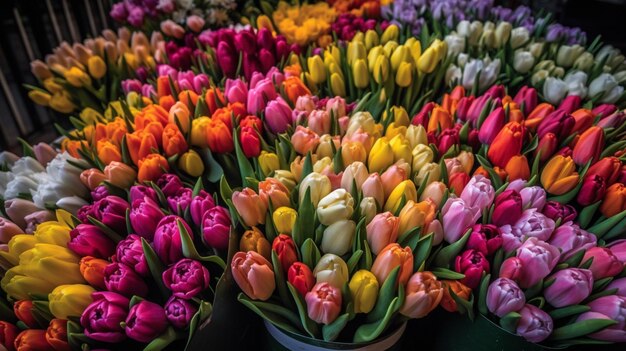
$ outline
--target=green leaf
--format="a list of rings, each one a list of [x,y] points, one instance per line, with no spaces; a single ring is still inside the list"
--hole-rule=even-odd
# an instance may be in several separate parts
[[[465,275],[445,268],[434,268],[433,270],[432,268],[432,272],[438,279],[455,280],[460,280],[465,278]]]
[[[278,292],[283,305],[291,310],[293,310],[294,305],[288,294],[286,285],[287,281],[283,271],[282,265],[275,250],[272,250],[271,255],[271,259],[274,270],[276,285],[276,289]]]
[[[200,301],[199,308],[190,321],[189,326],[189,334],[187,338],[187,343],[185,347],[187,349],[195,333],[198,328],[198,326],[210,317],[212,311],[212,307],[211,303],[204,301]]]
[[[88,216],[88,220],[94,225],[100,229],[109,239],[113,240],[116,244],[123,240],[122,236],[121,236],[116,232],[95,218],[91,216]]]
[[[237,298],[239,302],[240,302],[261,317],[276,326],[282,329],[293,333],[300,334],[300,331],[292,326],[301,324],[298,317],[294,312],[284,307],[267,302],[257,301],[250,300],[245,294],[240,293]]]
[[[321,254],[315,243],[312,239],[308,238],[304,242],[301,247],[302,262],[308,266],[312,270],[314,269],[318,262],[321,257]]]
[[[599,238],[602,238],[608,231],[619,223],[622,219],[626,218],[626,210],[615,215],[610,217],[586,230],[594,234]]]
[[[378,298],[374,307],[370,313],[366,317],[367,322],[373,322],[384,318],[384,316],[396,295],[400,270],[400,265],[392,270],[381,286],[379,293]]]
[[[555,329],[550,337],[550,340],[562,340],[571,339],[583,336],[600,331],[610,326],[617,324],[617,322],[613,320],[607,319],[588,319],[590,320],[585,320],[566,325],[562,327]]]
[[[417,271],[426,261],[432,249],[432,244],[434,237],[432,233],[429,234],[420,238],[417,244],[417,247],[413,250],[414,256],[414,271]]]
[[[244,153],[239,142],[238,134],[238,129],[233,129],[233,137],[235,148],[235,152],[240,173],[243,183],[244,187],[250,186],[247,178],[257,179],[255,177],[254,169],[247,158]]]
[[[587,206],[582,209],[579,215],[578,220],[580,227],[584,229],[587,228],[594,216],[602,201],[599,201],[595,203]]]
[[[199,153],[203,161],[206,166],[206,177],[208,181],[212,183],[216,183],[220,181],[224,174],[224,170],[220,164],[216,161],[210,149],[208,148],[202,148]]]
[[[585,250],[579,250],[579,251],[569,258],[563,263],[565,263],[570,267],[578,267],[580,264],[584,256],[585,252]]]
[[[364,252],[363,250],[357,250],[356,252],[355,250],[346,263],[347,263],[349,274],[351,277],[357,269],[359,261]]]
[[[592,309],[588,306],[580,305],[572,305],[566,307],[553,310],[549,312],[549,315],[555,320],[567,317],[578,315],[586,312]]]
[[[381,319],[369,324],[364,324],[359,327],[355,333],[353,340],[354,343],[368,342],[372,341],[379,337],[386,329],[390,321],[394,314],[398,311],[401,306],[403,302],[396,296],[388,305],[384,315]]]
[[[228,183],[228,182],[224,176],[225,175],[222,175],[220,181],[220,194],[221,196],[224,201],[229,200],[233,199],[232,198],[233,191]]]
[[[311,337],[315,338],[319,338],[320,333],[318,325],[314,321],[309,318],[306,304],[296,289],[287,281],[287,287],[290,292],[292,297],[295,302],[298,312],[300,316],[300,321],[304,329]]]
[[[443,248],[437,255],[434,261],[434,265],[438,267],[448,267],[453,259],[462,251],[466,244],[468,240],[472,230],[470,227],[466,232],[459,240],[454,243]]]
[[[516,334],[516,331],[518,323],[521,318],[521,315],[517,312],[511,312],[506,315],[500,319],[500,326],[505,330],[511,333]]]
[[[189,233],[186,228],[183,224],[182,220],[177,219],[177,223],[182,245],[182,249],[184,257],[204,262],[213,263],[220,267],[222,271],[225,269],[226,265],[222,258],[216,255],[205,256],[201,256],[198,252]]]
[[[482,277],[481,282],[479,287],[478,298],[478,308],[479,312],[483,315],[487,315],[488,311],[486,300],[487,300],[487,294],[491,276],[490,274],[487,274]]]
[[[322,334],[324,341],[330,342],[335,341],[341,332],[345,327],[350,319],[350,314],[346,313],[339,316],[336,320],[329,324],[322,327]]]
[[[153,249],[147,241],[143,238],[141,238],[143,252],[145,257],[151,274],[159,289],[164,300],[168,299],[171,293],[171,291],[165,287],[162,279],[162,275],[165,270],[165,266],[160,260]]]

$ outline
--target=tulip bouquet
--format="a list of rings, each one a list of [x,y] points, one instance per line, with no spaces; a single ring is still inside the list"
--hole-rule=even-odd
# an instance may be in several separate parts
[[[337,11],[326,2],[319,2],[311,4],[305,3],[292,5],[285,1],[279,1],[276,7],[271,14],[271,21],[273,22],[277,32],[286,38],[289,44],[296,44],[302,47],[312,44],[316,44],[321,47],[325,47],[332,42],[332,38],[330,34],[331,25],[334,21],[337,15]]]
[[[160,34],[155,35],[149,40],[147,36],[140,32],[131,33],[128,29],[121,27],[117,34],[110,30],[103,31],[102,36],[94,39],[88,39],[82,44],[78,43],[70,46],[67,42],[55,49],[54,54],[48,55],[45,63],[37,59],[31,63],[31,70],[44,88],[28,86],[30,98],[39,105],[48,106],[59,113],[68,114],[79,111],[82,123],[90,124],[102,119],[102,114],[110,102],[118,99],[122,94],[120,83],[123,79],[133,76],[137,70],[146,73],[155,67],[155,57],[159,56],[156,51],[163,39]]]

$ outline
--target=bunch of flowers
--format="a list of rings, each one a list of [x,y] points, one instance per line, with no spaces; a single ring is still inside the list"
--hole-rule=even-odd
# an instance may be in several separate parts
[[[337,11],[326,2],[320,2],[312,4],[305,3],[303,4],[291,5],[284,1],[280,1],[271,15],[271,19],[275,26],[277,32],[284,36],[289,44],[296,44],[302,47],[311,44],[316,44],[321,47],[325,47],[332,42],[332,38],[330,34],[331,25],[334,21],[337,15]]]

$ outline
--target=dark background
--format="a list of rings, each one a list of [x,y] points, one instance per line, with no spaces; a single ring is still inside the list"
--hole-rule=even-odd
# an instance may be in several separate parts
[[[77,42],[96,35],[106,28],[113,28],[114,24],[108,15],[112,0],[3,0],[0,3],[0,150],[9,150],[16,151],[18,144],[17,138],[21,137],[32,143],[52,140],[57,136],[51,124],[61,116],[47,109],[39,107],[29,100],[23,84],[37,84],[30,72],[30,61],[37,58],[41,59],[62,41]],[[604,41],[626,51],[626,0],[562,0],[552,1],[542,0],[506,1],[497,1],[511,6],[526,4],[537,10],[542,9],[553,13],[556,19],[566,25],[580,27],[588,33],[589,43],[596,35],[601,34]]]

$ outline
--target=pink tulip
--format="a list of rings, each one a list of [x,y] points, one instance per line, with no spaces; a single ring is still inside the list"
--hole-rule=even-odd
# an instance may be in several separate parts
[[[331,126],[331,122],[332,122],[330,114],[326,111],[322,110],[313,110],[308,116],[308,127],[317,134],[321,136],[330,132]]]
[[[34,233],[38,225],[44,222],[51,221],[55,220],[56,218],[53,212],[48,210],[42,210],[35,212],[28,215],[24,218],[26,222],[26,227],[24,231],[26,233]]]
[[[489,179],[481,175],[475,175],[470,180],[461,193],[459,198],[463,199],[467,206],[471,208],[474,215],[474,220],[476,220],[482,215],[482,211],[493,203],[495,195],[495,191]]]
[[[616,321],[618,323],[589,336],[592,338],[602,340],[617,342],[626,342],[626,298],[614,295],[598,298],[587,305],[591,307],[591,311],[579,316],[578,321],[592,318],[609,319]]]
[[[527,86],[523,86],[514,97],[514,101],[523,111],[524,115],[528,115],[532,110],[534,110],[537,105],[537,93],[535,89]]]
[[[596,246],[596,236],[580,228],[578,225],[574,224],[570,221],[563,224],[556,229],[551,236],[549,242],[553,246],[558,247],[561,251],[561,257],[560,261],[565,261],[581,250],[587,250]]]
[[[265,119],[268,128],[271,133],[277,134],[284,133],[291,124],[292,119],[291,118],[292,112],[290,106],[281,98],[279,97],[274,100],[269,102],[265,110]]]
[[[234,280],[245,294],[252,299],[257,300],[266,300],[270,298],[275,288],[275,281],[274,272],[270,263],[262,256],[254,251],[238,252],[233,256],[231,264],[231,269]]]
[[[609,291],[608,290],[616,289],[618,290],[614,293],[617,295],[626,298],[626,277],[614,280],[607,286],[605,290]]]
[[[480,128],[478,137],[481,143],[489,145],[494,140],[496,136],[503,127],[505,123],[505,115],[503,107],[498,107],[491,112],[487,117],[483,123]]]
[[[583,263],[593,257],[592,263],[589,269],[592,271],[594,279],[596,280],[617,275],[624,269],[624,263],[619,260],[612,252],[609,248],[593,247],[586,251],[582,261]]]
[[[266,215],[267,207],[258,194],[253,189],[245,188],[241,191],[235,191],[232,196],[232,201],[237,211],[241,217],[245,225],[250,226],[254,226],[260,224],[264,224]]]
[[[306,293],[305,298],[308,316],[317,323],[321,323],[327,325],[333,322],[338,317],[342,307],[342,297],[340,289],[331,285],[327,282],[323,282],[315,285],[312,290]]]
[[[474,210],[468,206],[462,198],[449,198],[444,206],[442,210],[442,223],[444,231],[444,240],[449,243],[453,243],[459,240],[463,235],[467,228],[475,223]]]
[[[528,341],[535,343],[539,343],[549,337],[553,330],[553,321],[549,314],[535,306],[527,304],[519,311],[521,317],[517,326],[516,333]]]
[[[326,109],[330,114],[332,110],[332,112],[335,118],[340,118],[344,116],[346,116],[347,111],[347,107],[345,99],[339,96],[328,99],[326,103]]]
[[[408,175],[406,170],[398,165],[394,164],[387,169],[380,177],[383,186],[384,194],[385,198],[388,198],[391,193],[396,187],[399,184],[403,181],[408,179]]]
[[[508,313],[518,311],[524,307],[525,303],[525,296],[523,292],[513,280],[506,278],[498,278],[490,284],[487,293],[487,297],[486,301],[489,311],[501,318],[508,314]]]
[[[505,225],[499,228],[501,229],[503,240],[503,246],[507,252],[517,249],[521,245],[523,240],[528,237],[534,237],[546,242],[554,230],[555,225],[554,221],[534,209],[530,209],[523,212],[520,218],[512,225]]]
[[[519,258],[515,257],[510,257],[503,262],[500,268],[499,275],[500,278],[507,278],[517,282],[519,281],[523,273],[523,262]]]
[[[264,110],[268,102],[277,99],[277,93],[275,88],[272,82],[268,79],[262,79],[255,85],[250,84],[250,88],[247,94],[247,110],[249,114],[254,115],[259,113]],[[267,116],[268,111],[266,111]]]
[[[305,155],[309,152],[313,152],[317,146],[320,142],[320,138],[318,134],[312,130],[303,126],[299,125],[294,133],[291,137],[291,142],[296,152],[301,155]]]
[[[247,85],[240,79],[231,80],[233,79],[227,79],[225,87],[225,95],[229,103],[233,103],[240,102],[245,104],[247,100],[248,90]]]
[[[7,244],[12,237],[18,234],[24,233],[24,231],[14,223],[7,219],[0,217],[0,243]]]
[[[367,177],[363,183],[361,188],[363,193],[363,197],[373,197],[377,202],[380,208],[384,207],[386,197],[385,196],[384,187],[381,178],[378,173],[372,173]]]
[[[544,290],[544,297],[548,303],[557,308],[578,304],[588,297],[591,293],[593,289],[593,280],[592,271],[585,269],[571,268],[567,268],[556,273],[547,279],[554,279],[554,282]]]
[[[521,288],[529,288],[536,284],[546,277],[554,268],[558,262],[560,255],[559,249],[532,236],[524,242],[517,251],[517,257],[521,261],[523,268],[519,283]]]
[[[520,194],[514,190],[506,190],[497,196],[495,200],[495,205],[492,216],[492,223],[500,227],[507,224],[515,224],[522,214],[522,200]]]
[[[35,154],[35,157],[39,163],[45,166],[53,159],[57,156],[57,151],[50,146],[50,145],[46,143],[41,142],[33,146],[33,150]]]
[[[196,15],[192,15],[192,16],[187,17],[186,22],[187,26],[194,32],[198,33],[203,29],[205,22],[205,20],[201,17]]]
[[[460,282],[472,289],[478,288],[483,272],[489,273],[490,269],[489,263],[482,252],[471,249],[465,251],[460,255],[456,257],[455,264],[455,271],[464,274],[465,276]]]
[[[373,253],[377,255],[388,245],[397,241],[398,236],[399,218],[395,216],[390,212],[385,212],[376,215],[368,225],[366,226],[367,240]]]
[[[621,262],[626,263],[626,239],[621,239],[623,240],[619,240],[615,241],[609,245],[608,246],[611,250],[611,251]]]
[[[6,213],[11,221],[21,228],[26,228],[26,224],[25,217],[30,214],[36,212],[40,210],[33,202],[18,198],[6,200],[4,204]]]
[[[546,193],[544,189],[537,186],[533,186],[524,188],[518,191],[522,199],[522,203],[523,209],[529,209],[531,208],[541,212],[546,203]]]

